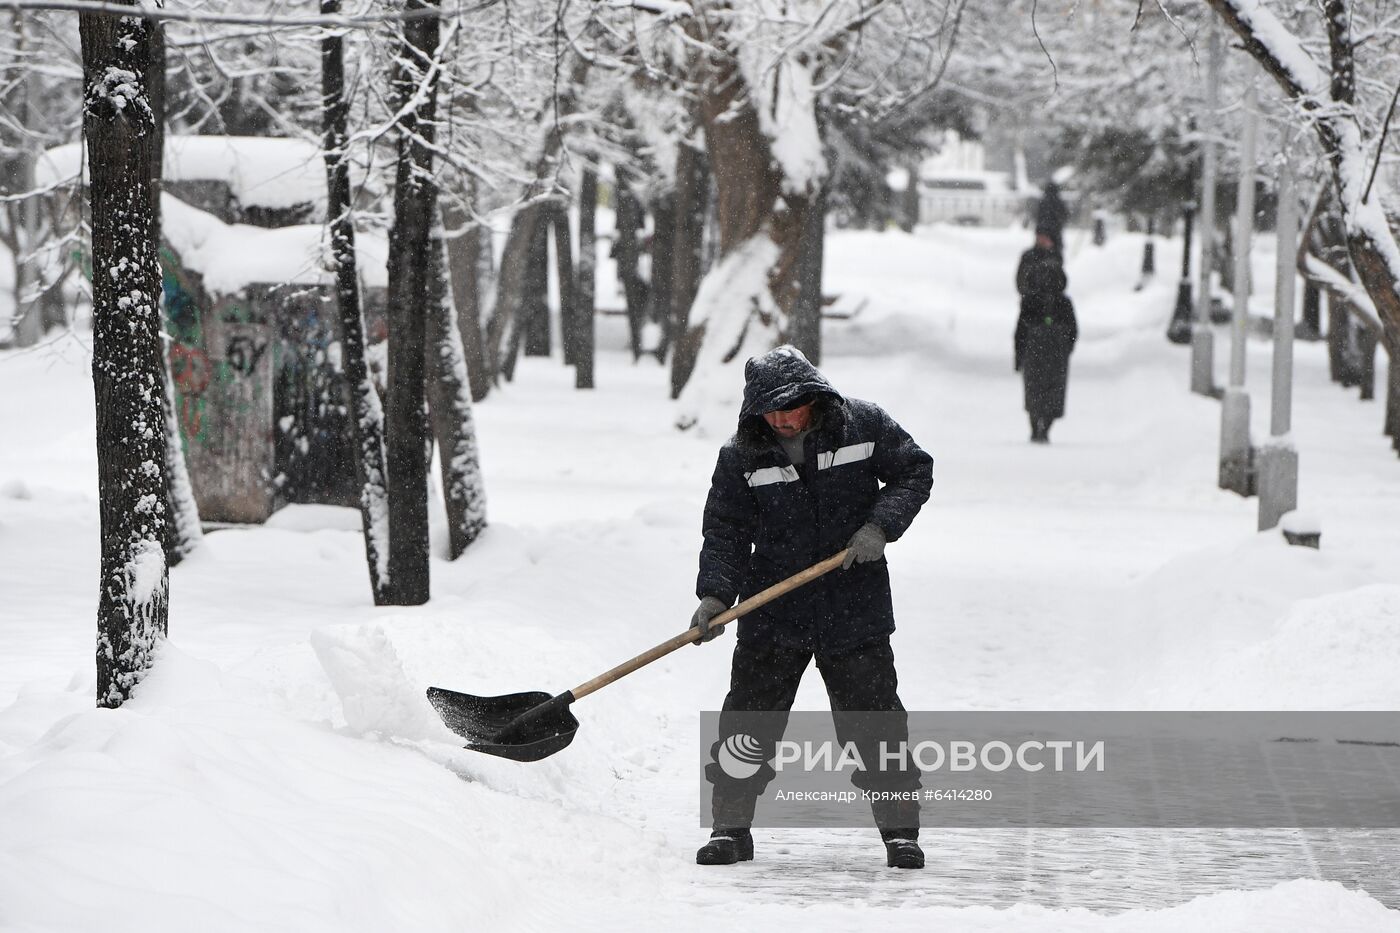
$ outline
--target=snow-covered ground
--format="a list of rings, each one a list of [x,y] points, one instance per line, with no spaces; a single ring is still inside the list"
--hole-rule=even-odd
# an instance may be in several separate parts
[[[532,358],[477,410],[492,527],[458,562],[434,560],[432,603],[417,609],[372,608],[354,513],[306,506],[282,511],[266,527],[216,532],[172,576],[171,641],[137,697],[117,712],[92,709],[98,535],[92,398],[83,338],[59,337],[39,351],[0,353],[0,931],[682,929],[953,929],[987,931],[1398,930],[1395,834],[1161,831],[924,831],[927,871],[888,871],[874,831],[757,831],[758,861],[733,868],[700,868],[698,715],[723,699],[731,638],[679,652],[578,703],[581,732],[565,752],[524,765],[459,750],[421,698],[429,683],[480,693],[567,689],[680,630],[690,617],[701,504],[730,412],[711,411],[695,432],[676,433],[663,369],[624,357],[621,319],[602,321],[597,391],[578,394],[562,364]],[[1016,311],[1012,275],[1026,232],[935,228],[907,234],[835,233],[828,242],[828,288],[855,317],[827,324],[825,371],[846,394],[878,400],[937,458],[935,495],[908,535],[891,548],[902,699],[910,709],[1400,709],[1400,465],[1380,435],[1380,408],[1327,383],[1323,346],[1299,346],[1294,436],[1301,458],[1300,503],[1323,522],[1321,551],[1287,547],[1276,533],[1255,533],[1256,504],[1215,488],[1219,403],[1188,394],[1186,352],[1162,339],[1180,264],[1175,240],[1159,245],[1157,281],[1134,293],[1142,239],[1122,234],[1100,250],[1072,232],[1068,273],[1084,336],[1073,361],[1067,414],[1047,448],[1030,446],[1009,344]],[[1256,433],[1266,430],[1268,344],[1250,345]],[[819,678],[809,676],[798,707],[827,708]]]

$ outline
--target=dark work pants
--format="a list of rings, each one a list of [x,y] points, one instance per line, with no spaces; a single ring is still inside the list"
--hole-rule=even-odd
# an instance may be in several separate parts
[[[770,752],[781,738],[803,674],[814,658],[828,692],[837,739],[841,743],[854,742],[864,762],[878,762],[880,742],[890,749],[908,741],[907,718],[897,692],[897,680],[892,649],[887,635],[837,655],[768,645],[737,645],[733,654],[730,689],[723,704],[719,727],[720,741],[742,730],[726,712],[778,711],[763,736],[755,736]],[[756,779],[738,785],[715,782],[712,814],[715,828],[739,828],[751,825],[756,800],[774,775],[767,766]],[[873,804],[875,819],[885,837],[917,837],[918,803]],[[920,787],[917,769],[856,772],[851,781],[860,789],[871,791],[906,791]],[[878,729],[861,722],[860,712],[896,712],[902,715],[877,717]]]

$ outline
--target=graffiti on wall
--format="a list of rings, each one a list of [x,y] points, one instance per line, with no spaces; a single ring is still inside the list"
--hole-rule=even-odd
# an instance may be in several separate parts
[[[170,363],[182,436],[188,451],[190,446],[206,447],[217,442],[218,422],[217,411],[248,413],[260,407],[263,393],[257,374],[269,347],[263,315],[252,310],[248,301],[238,298],[225,299],[206,310],[200,304],[209,301],[170,249],[161,249],[163,278],[162,287],[168,330],[171,336]],[[255,432],[265,438],[267,429]]]

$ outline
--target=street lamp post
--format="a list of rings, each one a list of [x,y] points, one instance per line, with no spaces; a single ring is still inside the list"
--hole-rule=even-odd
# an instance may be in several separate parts
[[[1196,205],[1195,201],[1187,200],[1182,206],[1183,236],[1181,274],[1173,313],[1167,329],[1167,336],[1170,342],[1183,345],[1191,343],[1192,288],[1190,280],[1193,225]],[[1195,190],[1195,166],[1193,162],[1189,171],[1189,189],[1193,194]],[[1189,132],[1194,133],[1196,126],[1193,118],[1189,125]]]

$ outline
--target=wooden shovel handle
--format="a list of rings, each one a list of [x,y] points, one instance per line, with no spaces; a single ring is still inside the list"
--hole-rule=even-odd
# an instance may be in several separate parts
[[[723,626],[736,619],[841,566],[848,552],[844,549],[836,554],[771,586],[718,615],[710,621],[710,627]],[[682,633],[571,690],[574,700],[581,698],[684,646],[698,641],[702,633],[698,627]]]

